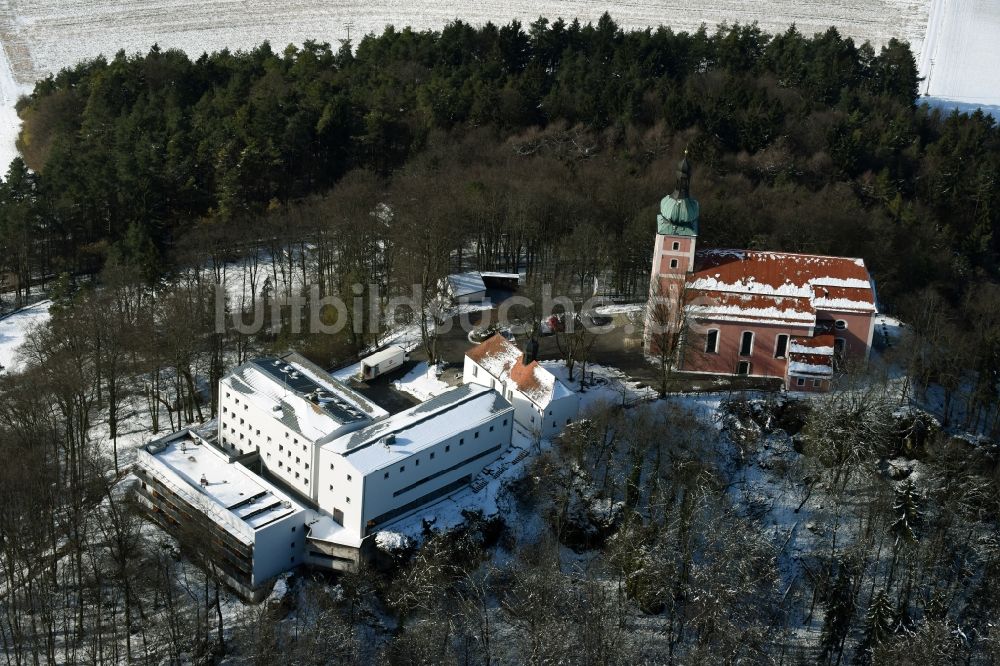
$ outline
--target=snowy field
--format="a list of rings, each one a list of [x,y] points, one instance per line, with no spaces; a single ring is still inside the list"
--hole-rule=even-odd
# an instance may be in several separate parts
[[[48,320],[51,301],[44,301],[17,311],[0,319],[0,372],[12,372],[19,366],[15,361],[17,350],[25,340],[28,331]]]
[[[918,59],[920,71],[925,80],[921,85],[921,93],[930,97],[925,101],[942,108],[958,108],[963,111],[973,111],[979,107],[1000,119],[1000,0],[932,0],[926,39]]]

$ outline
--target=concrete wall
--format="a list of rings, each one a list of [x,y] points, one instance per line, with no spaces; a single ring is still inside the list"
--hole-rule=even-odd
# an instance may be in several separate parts
[[[842,338],[846,346],[846,350],[844,356],[845,360],[851,361],[866,360],[870,351],[872,334],[874,322],[874,315],[820,310],[817,314],[818,327],[821,322],[842,320],[847,327],[843,329],[834,328],[831,332],[835,338]]]
[[[256,588],[275,576],[299,565],[304,562],[305,522],[306,513],[303,509],[294,513],[257,530],[255,536],[253,563],[253,583]]]
[[[653,264],[654,278],[659,274],[679,274],[684,275],[688,272],[694,270],[694,258],[696,243],[696,237],[680,236],[665,236],[657,234],[654,249],[654,260]],[[677,260],[677,265],[672,268],[670,260]],[[677,249],[673,249],[676,243]]]
[[[343,512],[343,527],[360,538],[367,534],[369,521],[408,504],[468,476],[475,476],[485,466],[497,459],[510,446],[514,415],[512,408],[495,415],[488,421],[430,445],[416,454],[363,474],[350,463],[350,457],[321,447],[319,456],[320,482],[318,493],[318,508],[332,516],[336,510]],[[396,519],[421,508],[415,507],[392,518]],[[369,446],[383,446],[377,442]]]
[[[801,377],[791,376],[786,379],[786,390],[799,392],[814,393],[827,392],[830,388],[830,380],[826,378]],[[803,383],[799,386],[799,379],[803,379]]]
[[[220,382],[219,403],[219,440],[224,449],[248,453],[258,449],[262,463],[270,473],[282,480],[290,488],[315,503],[319,502],[319,490],[323,482],[319,461],[319,445],[286,427],[273,413],[261,409],[249,401],[246,395],[231,388],[225,378]],[[365,426],[370,421],[356,421],[342,426],[331,432],[325,439],[333,438]]]

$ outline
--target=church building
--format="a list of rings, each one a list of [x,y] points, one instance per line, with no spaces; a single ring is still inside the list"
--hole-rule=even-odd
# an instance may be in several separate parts
[[[647,352],[655,352],[661,338],[651,331],[665,329],[667,320],[650,321],[659,306],[672,314],[670,324],[677,332],[675,368],[680,371],[782,378],[788,391],[827,391],[835,371],[851,363],[866,362],[872,344],[877,307],[873,282],[862,259],[740,249],[697,249],[700,205],[690,194],[691,167],[686,157],[678,165],[676,190],[661,201],[652,263],[650,297],[663,305],[648,308],[645,342]]]

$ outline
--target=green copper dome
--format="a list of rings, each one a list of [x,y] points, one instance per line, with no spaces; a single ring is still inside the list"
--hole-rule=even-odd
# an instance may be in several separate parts
[[[660,205],[660,211],[657,217],[657,233],[663,235],[698,236],[698,224],[700,207],[698,201],[690,197],[675,198],[675,193],[663,198]]]
[[[685,157],[679,164],[677,170],[677,187],[673,193],[663,198],[660,205],[660,211],[657,217],[658,234],[665,235],[688,236],[697,236],[700,207],[696,199],[692,198],[689,193],[689,189],[691,174],[691,167],[687,159],[687,152],[685,149]]]

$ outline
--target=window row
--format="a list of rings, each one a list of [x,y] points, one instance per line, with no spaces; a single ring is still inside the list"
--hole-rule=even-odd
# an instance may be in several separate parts
[[[706,332],[704,349],[705,353],[715,354],[719,353],[720,341],[720,331],[716,329],[710,329]],[[739,352],[739,356],[748,357],[753,355],[755,333],[751,331],[745,331],[741,333]],[[780,334],[775,337],[775,343],[773,353],[774,358],[786,358],[788,353],[789,339],[789,334]],[[846,347],[846,339],[837,337],[835,341],[835,353],[842,356]]]

